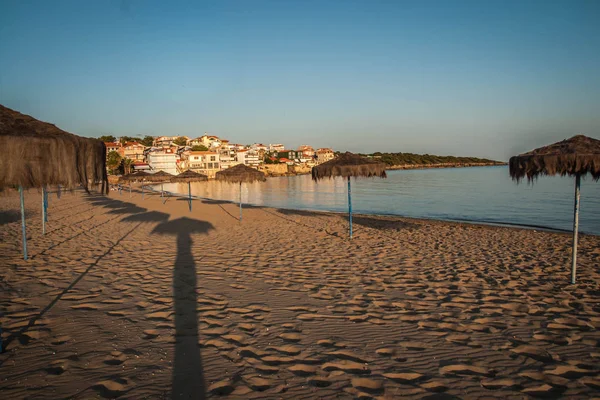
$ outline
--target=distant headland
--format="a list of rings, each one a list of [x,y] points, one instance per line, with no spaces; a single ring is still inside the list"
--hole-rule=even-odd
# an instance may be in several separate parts
[[[428,168],[453,168],[483,166],[494,166],[507,165],[506,162],[474,157],[441,156],[426,154],[402,153],[386,153],[377,152],[370,154],[365,154],[366,156],[379,159],[388,165],[389,170],[425,169]]]

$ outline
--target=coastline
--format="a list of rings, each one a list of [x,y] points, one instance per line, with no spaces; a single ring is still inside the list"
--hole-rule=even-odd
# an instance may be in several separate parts
[[[494,163],[450,163],[428,164],[414,164],[394,165],[390,166],[385,170],[401,170],[424,169],[449,168],[455,168],[478,167],[501,166],[507,166],[509,163],[499,162]]]
[[[451,168],[481,167],[502,166],[509,165],[507,163],[500,162],[496,163],[452,163],[430,164],[415,164],[393,165],[389,166],[386,170],[403,170],[426,169]],[[258,169],[263,172],[268,177],[297,176],[304,175],[311,175],[311,168],[295,168],[295,166],[289,167],[286,172],[279,172],[275,170],[270,170],[264,166]],[[108,175],[109,183],[114,184],[118,183],[118,178],[114,175]],[[214,178],[209,178],[209,180],[214,180]],[[272,167],[274,165],[267,165]]]
[[[414,164],[390,165],[385,169],[389,171],[394,170],[406,170],[429,169],[456,168],[479,167],[506,166],[509,163],[501,162],[497,162],[495,163],[450,163],[428,164]],[[306,170],[304,169],[300,171],[290,171],[289,168],[287,172],[276,172],[265,170],[262,171],[269,177],[291,176],[310,175],[311,173],[310,169]]]
[[[463,218],[448,218],[419,216],[418,217],[387,213],[353,213],[354,216],[363,217],[379,217],[391,219],[406,220],[412,220],[422,222],[427,221],[431,221],[443,223],[453,223],[475,225],[479,225],[487,227],[498,227],[510,229],[538,230],[552,233],[572,235],[572,231],[567,229],[562,229],[544,225],[520,224],[515,222],[473,219]],[[284,208],[248,203],[244,203],[244,207],[261,208],[276,210],[284,210],[289,212],[308,213],[313,213],[325,215],[347,215],[347,211],[339,211],[323,210],[307,208]],[[210,198],[198,196],[192,196],[192,198],[200,201],[217,202],[237,205],[238,203],[232,200],[226,200]],[[155,193],[160,193],[160,184],[150,183],[152,184],[144,184],[145,188]],[[171,196],[183,199],[189,198],[187,194],[164,191]],[[600,235],[580,230],[581,235],[595,236],[600,237]]]

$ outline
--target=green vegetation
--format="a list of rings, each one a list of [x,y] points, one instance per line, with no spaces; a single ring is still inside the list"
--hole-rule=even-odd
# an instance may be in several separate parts
[[[187,139],[183,137],[179,137],[174,140],[173,139],[173,144],[174,144],[178,146],[185,146],[187,143]]]
[[[115,136],[109,135],[102,135],[104,136],[100,136],[98,139],[104,142],[115,142],[116,140]]]
[[[423,154],[424,155],[409,153],[388,153],[375,152],[375,153],[366,155],[375,158],[380,158],[385,163],[389,165],[418,165],[441,164],[446,164],[450,163],[454,164],[483,163],[492,164],[496,163],[500,164],[500,162],[492,160],[473,157],[440,156],[435,155]]]
[[[206,146],[202,145],[194,145],[196,146],[192,146],[191,150],[194,151],[208,151],[208,148]]]
[[[147,147],[151,147],[153,143],[154,138],[151,136],[147,135],[142,139],[141,138],[140,143]]]
[[[118,152],[114,151],[110,151],[107,156],[107,166],[109,170],[110,173],[115,174],[115,173],[119,168],[121,164],[122,158]]]
[[[120,139],[120,143],[123,145],[124,145],[128,142],[139,142],[139,138],[126,136],[122,136]]]
[[[124,158],[121,163],[119,169],[125,174],[129,174],[131,173],[131,169],[133,165],[134,161],[128,158]]]

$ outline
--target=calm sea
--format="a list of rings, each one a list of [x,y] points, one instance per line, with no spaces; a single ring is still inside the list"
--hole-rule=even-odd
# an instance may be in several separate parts
[[[573,222],[574,179],[567,177],[541,177],[533,186],[524,182],[518,185],[510,179],[507,166],[466,168],[389,171],[387,179],[364,179],[352,180],[353,209],[356,213],[396,215],[410,217],[520,225],[571,231]],[[242,190],[243,203],[279,208],[347,212],[347,182],[340,179],[326,180],[315,184],[308,175],[270,178],[264,183],[244,184]],[[600,183],[588,178],[581,182],[580,232],[600,234]],[[239,201],[239,185],[210,181],[192,184],[192,195],[205,198]],[[163,189],[176,193],[187,193],[187,184],[165,184]]]

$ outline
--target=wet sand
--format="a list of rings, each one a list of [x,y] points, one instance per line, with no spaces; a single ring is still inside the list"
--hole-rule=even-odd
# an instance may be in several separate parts
[[[41,235],[41,194],[31,189],[26,195],[30,261],[22,261],[18,196],[13,192],[0,193],[0,324],[7,351],[0,355],[0,392],[5,399],[108,398],[400,398],[423,399],[563,397],[571,399],[600,397],[600,236],[581,236],[577,285],[568,285],[571,237],[567,234],[402,218],[355,216],[355,239],[347,240],[347,224],[344,215],[245,207],[243,222],[238,221],[237,204],[194,201],[191,214],[185,201],[171,198],[163,205],[159,196],[110,192],[109,197],[89,196],[79,192],[50,196],[49,219],[46,236]]]

